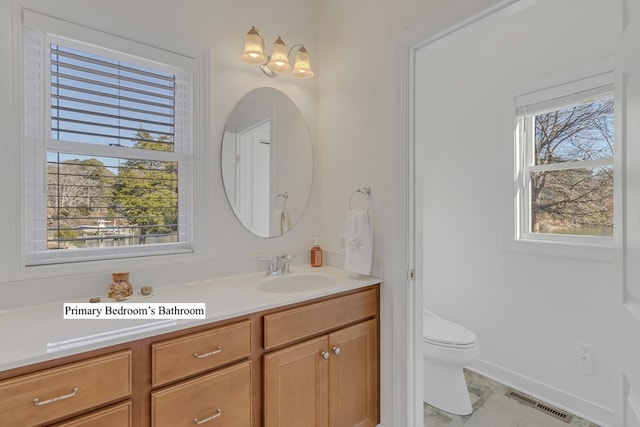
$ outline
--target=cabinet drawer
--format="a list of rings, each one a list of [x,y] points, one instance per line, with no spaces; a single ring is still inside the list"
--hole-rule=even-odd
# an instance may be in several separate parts
[[[152,393],[151,399],[152,413],[152,427],[173,427],[192,426],[212,421],[212,425],[242,427],[251,425],[252,415],[251,411],[252,395],[251,362],[247,361],[233,366],[180,383]]]
[[[280,346],[343,326],[359,320],[368,318],[376,315],[378,305],[376,289],[370,289],[365,291],[276,313],[264,315],[264,346],[265,350]]]
[[[131,427],[131,402],[129,401],[124,403],[80,417],[71,421],[56,425],[55,427]]]
[[[106,403],[127,397],[131,394],[132,380],[132,359],[131,350],[94,358],[10,379],[0,382],[0,426],[36,425],[75,414]]]
[[[173,381],[248,357],[251,353],[251,321],[244,321],[239,323],[160,342],[152,345],[152,386],[156,386],[166,384]]]

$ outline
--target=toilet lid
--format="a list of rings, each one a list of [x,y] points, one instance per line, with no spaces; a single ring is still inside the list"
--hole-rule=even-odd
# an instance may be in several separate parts
[[[433,316],[425,315],[423,318],[423,336],[426,340],[441,343],[457,345],[465,345],[475,343],[477,339],[474,333],[462,326],[444,319]]]

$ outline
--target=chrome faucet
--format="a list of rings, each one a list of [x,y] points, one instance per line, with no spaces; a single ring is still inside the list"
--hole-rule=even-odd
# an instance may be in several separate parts
[[[266,276],[271,276],[289,274],[290,272],[290,264],[295,256],[293,255],[283,254],[285,255],[281,255],[269,257],[261,257],[257,259],[261,262],[265,262],[267,266]]]
[[[277,265],[277,269],[279,272],[279,274],[287,274],[291,273],[290,268],[290,264],[295,256],[286,254],[278,257]]]

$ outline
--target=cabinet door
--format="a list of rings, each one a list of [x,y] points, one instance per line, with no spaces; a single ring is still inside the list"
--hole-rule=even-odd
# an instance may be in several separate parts
[[[324,427],[328,426],[328,361],[323,356],[327,349],[328,337],[323,336],[281,350],[275,351],[264,356],[264,409],[265,427],[297,427],[314,426]]]
[[[329,348],[331,355],[329,387],[329,411],[330,425],[335,427],[358,426],[375,426],[378,422],[379,395],[378,390],[379,385],[378,372],[378,337],[376,320],[371,320],[338,331],[329,335]]]

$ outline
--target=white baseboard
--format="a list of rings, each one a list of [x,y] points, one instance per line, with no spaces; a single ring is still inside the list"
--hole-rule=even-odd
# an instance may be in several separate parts
[[[489,378],[496,380],[500,383],[557,407],[567,411],[574,415],[604,427],[609,427],[613,426],[614,420],[614,413],[612,409],[606,408],[591,402],[586,401],[577,397],[529,378],[482,360],[478,360],[472,365],[467,368]]]

